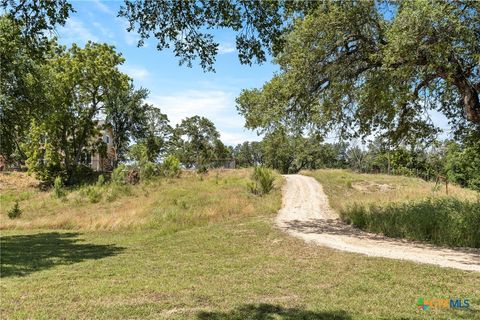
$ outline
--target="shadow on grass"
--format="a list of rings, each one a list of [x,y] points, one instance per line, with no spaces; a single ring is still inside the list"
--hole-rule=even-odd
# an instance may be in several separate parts
[[[304,310],[296,308],[284,308],[280,306],[268,304],[247,304],[239,307],[228,312],[201,312],[197,314],[197,319],[202,320],[242,320],[246,319],[257,320],[269,320],[278,319],[291,320],[300,319],[304,320],[319,319],[329,319],[346,320],[351,318],[345,311],[323,312],[319,312]]]
[[[66,265],[80,262],[86,260],[99,259],[115,255],[124,250],[124,248],[113,245],[101,245],[82,243],[83,240],[78,238],[79,233],[38,233],[40,234],[6,236],[0,237],[0,277],[20,276],[24,276],[34,272],[44,270],[59,265]]]

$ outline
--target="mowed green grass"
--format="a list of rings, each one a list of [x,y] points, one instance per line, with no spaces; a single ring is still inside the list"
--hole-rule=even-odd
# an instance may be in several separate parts
[[[228,183],[218,183],[215,173],[202,180],[192,179],[182,185],[183,201],[207,190],[216,192],[217,199],[197,207],[197,211],[219,216],[188,225],[188,220],[160,214],[161,219],[152,219],[142,227],[107,230],[44,230],[2,230],[1,235],[1,253],[0,318],[5,319],[318,319],[431,319],[480,319],[480,274],[401,261],[370,257],[336,251],[306,243],[288,236],[274,227],[273,220],[280,205],[279,182],[276,191],[264,198],[249,195],[245,186],[248,176],[247,172],[219,173]],[[435,309],[424,311],[417,310],[416,301],[422,297],[426,299],[439,298],[455,298],[470,299],[470,310]],[[220,203],[239,198],[244,209],[221,215]],[[151,215],[162,213],[162,202],[156,202],[156,208],[152,207]],[[171,227],[178,223],[183,225],[177,228]]]

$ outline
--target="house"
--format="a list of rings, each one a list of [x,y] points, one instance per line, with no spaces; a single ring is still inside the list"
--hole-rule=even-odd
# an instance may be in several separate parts
[[[116,159],[117,155],[113,143],[113,137],[114,137],[112,128],[103,120],[99,120],[98,123],[99,130],[99,134],[98,139],[104,143],[106,147],[106,153],[94,152],[85,152],[82,158],[82,163],[90,167],[95,171],[112,171],[114,167],[114,163]]]

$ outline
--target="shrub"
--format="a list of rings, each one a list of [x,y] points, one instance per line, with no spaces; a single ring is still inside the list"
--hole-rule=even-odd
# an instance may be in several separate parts
[[[143,180],[149,180],[159,173],[158,172],[156,164],[152,162],[144,162],[140,167],[140,178]]]
[[[95,183],[97,177],[96,173],[93,169],[88,166],[81,164],[79,164],[71,174],[71,178],[66,182],[70,185],[76,185],[85,183],[89,184],[90,183]]]
[[[20,209],[18,200],[16,200],[14,205],[12,209],[8,211],[8,217],[11,219],[15,219],[20,217],[22,213],[21,209]]]
[[[273,171],[267,168],[263,167],[255,167],[251,178],[254,182],[250,182],[247,186],[252,193],[257,194],[261,194],[261,195],[270,193],[274,186],[275,177],[274,176]]]
[[[165,157],[163,164],[162,162],[162,164],[161,168],[162,174],[166,177],[172,178],[175,177],[179,177],[180,173],[180,162],[178,158],[172,155]]]
[[[80,192],[81,196],[85,197],[92,203],[97,203],[101,201],[102,197],[101,189],[99,187],[95,186],[90,186],[83,188]]]
[[[100,175],[97,180],[96,186],[97,185],[99,187],[103,186],[105,183],[105,179],[103,175]]]
[[[65,196],[66,194],[65,189],[64,191],[64,186],[62,178],[59,176],[57,176],[54,181],[53,192],[54,190],[54,196],[57,198],[61,198]]]
[[[128,172],[127,168],[125,164],[120,164],[118,167],[113,170],[111,177],[111,181],[115,184],[122,185],[126,183]]]
[[[206,165],[202,164],[200,164],[197,169],[198,170],[196,170],[198,174],[204,174],[208,173],[208,167]]]

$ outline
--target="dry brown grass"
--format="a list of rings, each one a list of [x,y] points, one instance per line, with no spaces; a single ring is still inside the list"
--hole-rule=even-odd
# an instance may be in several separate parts
[[[27,189],[37,188],[40,182],[28,174],[21,172],[0,172],[0,192],[14,190],[18,190],[23,191]]]
[[[101,200],[97,203],[91,203],[85,193],[86,187],[70,190],[65,198],[57,199],[53,197],[51,192],[42,192],[37,189],[31,178],[22,173],[1,176],[6,185],[0,197],[0,229],[71,229],[94,230],[112,230],[124,228],[138,228],[145,226],[168,228],[169,225],[176,230],[191,225],[196,225],[211,221],[221,220],[233,215],[249,216],[255,214],[259,206],[268,211],[278,203],[279,193],[261,198],[248,193],[245,186],[251,171],[246,170],[212,170],[206,175],[198,175],[192,172],[185,172],[180,179],[164,179],[160,178],[134,186],[118,188],[111,185],[97,187],[96,191],[101,193]],[[20,218],[12,220],[8,218],[7,213],[17,199],[23,214]]]

